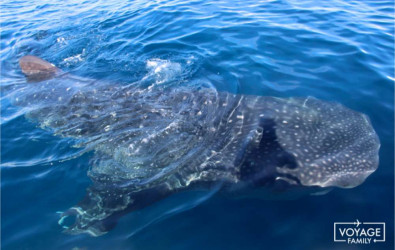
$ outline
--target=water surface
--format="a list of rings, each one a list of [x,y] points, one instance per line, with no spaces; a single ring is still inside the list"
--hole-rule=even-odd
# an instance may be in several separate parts
[[[6,0],[1,3],[2,16],[1,37],[1,182],[2,248],[7,249],[153,249],[342,249],[392,249],[394,230],[394,143],[394,97],[394,48],[393,1],[241,1],[104,1],[24,1]],[[86,175],[92,153],[81,154],[81,149],[72,147],[70,139],[57,137],[25,118],[26,110],[14,105],[6,90],[14,84],[24,83],[25,79],[18,67],[18,58],[28,54],[39,56],[76,75],[122,84],[145,80],[149,83],[171,85],[210,85],[220,90],[235,93],[283,97],[312,96],[322,100],[335,101],[369,116],[381,142],[379,169],[360,186],[352,189],[336,189],[323,196],[305,196],[296,200],[263,200],[249,199],[235,200],[209,193],[192,192],[177,195],[145,209],[125,216],[114,230],[98,239],[85,235],[71,236],[62,233],[57,212],[66,210],[81,199],[91,182]],[[387,242],[369,246],[347,246],[333,242],[333,223],[337,221],[382,221],[387,223]]]

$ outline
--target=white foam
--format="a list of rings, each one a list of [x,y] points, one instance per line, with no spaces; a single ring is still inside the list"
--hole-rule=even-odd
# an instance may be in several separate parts
[[[65,66],[69,66],[73,64],[77,64],[76,63],[84,61],[83,55],[84,57],[85,53],[85,48],[84,50],[83,48],[82,53],[72,56],[68,57],[64,59],[63,58],[63,63],[67,65]]]
[[[157,59],[159,58],[154,58],[146,61],[146,68],[148,72],[148,74],[142,79],[144,80],[148,79],[152,77],[156,84],[161,84],[170,81],[174,79],[181,74],[182,70],[181,64],[167,60]]]

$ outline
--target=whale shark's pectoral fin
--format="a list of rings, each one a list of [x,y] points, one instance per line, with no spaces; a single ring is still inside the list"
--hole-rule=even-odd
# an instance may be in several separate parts
[[[273,188],[276,189],[282,188],[282,184],[279,184],[278,180],[285,181],[290,184],[297,184],[298,180],[295,178],[290,179],[291,176],[282,174],[277,172],[277,168],[283,168],[294,169],[298,167],[294,156],[285,151],[278,142],[276,130],[276,123],[273,119],[263,118],[259,121],[259,125],[256,131],[253,131],[255,135],[251,137],[247,145],[242,149],[241,154],[243,159],[240,168],[240,180],[247,182],[251,182],[256,186],[265,186],[269,185]]]
[[[19,64],[20,66],[22,71],[29,81],[41,81],[49,79],[54,77],[60,73],[61,73],[61,70],[54,65],[49,62],[42,59],[38,57],[30,55],[28,55],[23,57],[19,60]]]

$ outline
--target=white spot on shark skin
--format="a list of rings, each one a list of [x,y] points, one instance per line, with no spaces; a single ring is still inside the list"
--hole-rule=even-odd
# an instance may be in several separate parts
[[[67,44],[67,43],[64,37],[58,37],[57,39],[57,43],[62,44],[62,45]]]
[[[195,58],[193,55],[189,57],[187,61],[187,63],[188,65],[193,63],[193,61]]]

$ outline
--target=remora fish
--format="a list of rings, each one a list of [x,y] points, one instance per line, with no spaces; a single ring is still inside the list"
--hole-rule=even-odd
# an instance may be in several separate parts
[[[186,87],[168,88],[143,88],[135,84],[124,86],[104,83],[67,74],[46,61],[34,56],[26,56],[20,59],[21,69],[31,83],[25,84],[15,95],[15,105],[29,107],[28,117],[59,136],[77,139],[79,146],[95,152],[91,167],[88,173],[93,182],[84,199],[77,205],[62,214],[62,220],[69,215],[75,215],[75,223],[65,229],[66,233],[88,233],[95,236],[105,233],[113,227],[120,216],[128,212],[143,208],[176,192],[198,188],[208,189],[220,184],[220,190],[225,193],[237,194],[263,189],[287,190],[300,188],[323,189],[331,187],[351,188],[360,184],[378,167],[379,140],[367,116],[335,103],[322,101],[312,98],[280,98],[265,96],[237,95],[217,91],[211,88]]]

